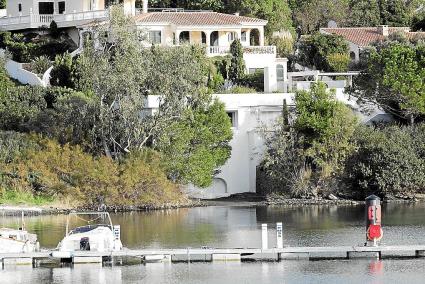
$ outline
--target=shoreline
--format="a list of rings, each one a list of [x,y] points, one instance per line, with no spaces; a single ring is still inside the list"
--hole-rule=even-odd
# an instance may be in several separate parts
[[[236,194],[228,197],[210,200],[192,199],[189,203],[181,204],[165,204],[161,206],[142,205],[140,206],[106,206],[99,210],[99,208],[82,207],[70,208],[62,208],[46,205],[41,206],[31,205],[14,205],[0,204],[0,216],[20,216],[23,211],[26,216],[69,214],[72,211],[80,211],[84,212],[95,211],[106,211],[111,213],[138,212],[143,212],[178,209],[201,207],[224,206],[314,206],[321,206],[334,205],[338,206],[349,205],[361,205],[366,201],[350,199],[325,199],[321,198],[313,199],[307,199],[287,198],[280,196],[269,196],[265,197],[254,194]],[[380,201],[385,204],[394,203],[415,203],[425,201],[424,199],[406,199],[398,198],[396,199],[385,199]]]

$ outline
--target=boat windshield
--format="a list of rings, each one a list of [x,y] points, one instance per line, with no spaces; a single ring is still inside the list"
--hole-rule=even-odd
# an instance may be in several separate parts
[[[110,225],[104,224],[97,224],[95,225],[90,225],[78,227],[72,230],[69,234],[69,235],[81,233],[85,233],[93,230],[100,227],[106,227],[111,229],[112,230]]]

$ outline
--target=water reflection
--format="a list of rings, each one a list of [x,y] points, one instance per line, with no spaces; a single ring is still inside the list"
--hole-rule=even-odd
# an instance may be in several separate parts
[[[269,224],[269,243],[272,248],[276,243],[274,226],[276,222],[283,222],[284,245],[315,245],[320,246],[361,244],[365,239],[364,206],[247,207],[241,206],[219,206],[215,207],[184,209],[138,213],[112,214],[113,222],[121,225],[123,245],[132,248],[175,248],[198,247],[205,245],[212,247],[259,247],[261,242],[261,223]],[[358,259],[354,260],[258,262],[228,263],[200,263],[158,264],[123,266],[82,265],[69,267],[42,267],[34,269],[30,267],[12,266],[0,270],[0,283],[168,283],[274,283],[278,282],[291,283],[397,283],[422,283],[425,269],[425,259],[396,260],[388,259],[381,261]],[[425,221],[423,215],[425,204],[390,204],[383,207],[384,244],[425,244]],[[43,247],[54,248],[65,233],[66,216],[31,216],[25,220],[29,230],[37,233]],[[0,216],[0,226],[19,227],[20,218]]]
[[[221,263],[162,264],[162,263],[143,265],[122,266],[76,265],[71,267],[53,268],[40,268],[34,269],[22,267],[7,267],[0,271],[0,283],[97,283],[101,284],[110,283],[116,284],[127,283],[249,283],[369,283],[377,284],[384,283],[422,283],[425,261],[417,259],[405,260],[395,260],[373,261],[365,259],[357,260],[315,261],[250,262],[236,263],[235,262]]]
[[[181,248],[207,246],[212,247],[260,247],[261,237],[260,227],[263,222],[269,224],[269,246],[275,246],[275,222],[283,222],[283,235],[285,245],[321,246],[326,245],[349,245],[362,244],[365,238],[364,217],[364,205],[358,206],[315,206],[263,207],[224,206],[157,211],[142,213],[135,213],[111,214],[114,223],[121,225],[123,245],[129,248]],[[423,215],[425,204],[417,204],[386,204],[383,208],[383,223],[384,235],[383,244],[424,244],[425,224],[425,219]],[[65,230],[66,216],[35,216],[26,218],[27,228],[32,232],[37,233],[42,247],[49,248],[54,248],[63,237]],[[19,227],[20,218],[0,216],[0,227]]]

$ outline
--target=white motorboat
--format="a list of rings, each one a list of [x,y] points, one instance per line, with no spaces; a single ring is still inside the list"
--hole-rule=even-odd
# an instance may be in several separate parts
[[[0,228],[0,253],[25,253],[34,252],[39,250],[39,244],[37,241],[37,234],[32,234],[25,230],[25,225],[23,217],[24,216],[22,213],[22,221],[21,228],[17,229],[5,228]]]
[[[79,251],[102,252],[110,252],[122,250],[122,244],[120,238],[120,225],[113,225],[109,213],[105,212],[90,212],[88,213],[71,213],[68,215],[66,227],[66,234],[63,240],[58,244],[57,251],[52,252],[52,257],[64,259],[71,258],[75,252]],[[76,227],[77,228],[70,229],[70,222],[73,217],[88,223],[88,225]],[[94,224],[94,221],[102,220],[106,222]],[[92,218],[88,220],[83,217],[89,217]]]

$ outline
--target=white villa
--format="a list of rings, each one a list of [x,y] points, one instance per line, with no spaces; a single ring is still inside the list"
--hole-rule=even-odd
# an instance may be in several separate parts
[[[236,15],[225,14],[208,11],[186,12],[172,9],[160,12],[146,13],[142,13],[134,18],[139,29],[144,30],[148,33],[148,45],[155,44],[163,46],[171,46],[186,43],[204,45],[208,56],[222,56],[230,53],[230,45],[235,39],[239,39],[244,49],[244,58],[248,73],[252,73],[259,69],[263,69],[276,61],[276,46],[265,46],[264,27],[268,21]]]

